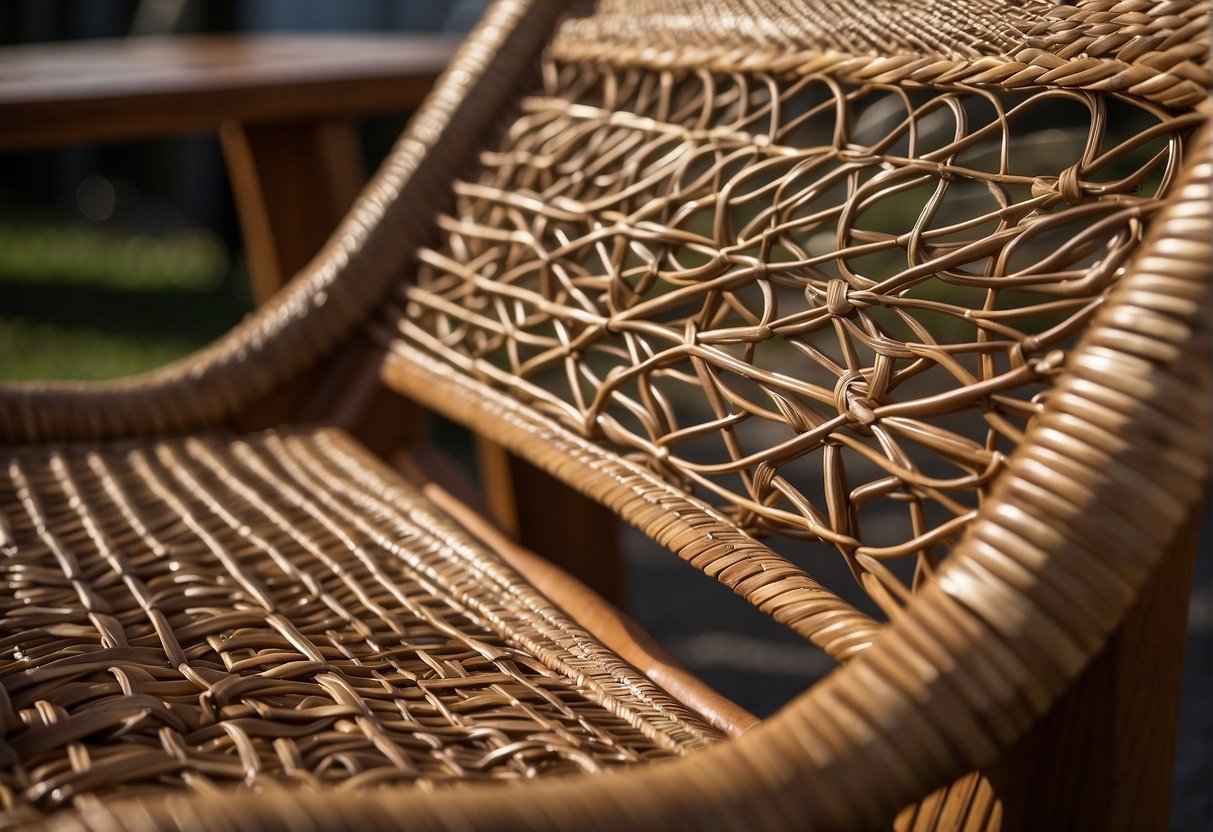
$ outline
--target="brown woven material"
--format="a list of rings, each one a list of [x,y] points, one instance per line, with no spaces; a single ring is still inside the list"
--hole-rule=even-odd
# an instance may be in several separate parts
[[[459,791],[385,787],[352,800],[323,789],[214,798],[186,790],[80,804],[48,821],[57,829],[270,829],[869,828],[889,825],[903,808],[900,825],[996,827],[1000,810],[989,782],[965,772],[990,763],[1044,714],[1121,624],[1193,507],[1208,474],[1210,265],[1213,260],[1207,2],[1095,1],[1074,5],[851,0],[831,5],[735,0],[581,4],[560,22],[558,3],[502,0],[321,256],[282,297],[208,352],[159,374],[109,385],[0,385],[0,436],[13,443],[154,433],[216,423],[249,407],[360,328],[380,339],[384,383],[489,436],[592,497],[840,660],[841,667],[762,726],[686,757],[605,776]],[[342,620],[307,578],[279,568],[316,560],[307,546],[276,558],[277,534],[356,534],[417,508],[416,495],[392,486],[347,515],[348,495],[316,472],[335,470],[317,438],[146,441],[140,455],[188,454],[191,486],[162,515],[214,556],[264,628],[231,658],[250,670],[340,660],[324,649],[352,643],[313,632],[309,613],[275,615],[233,566],[288,575],[271,586],[327,621]],[[559,675],[595,713],[614,713],[611,746],[636,761],[705,743],[714,736],[641,681],[626,697],[609,686],[621,666],[553,635],[551,652],[532,638],[507,581],[487,582],[453,544],[430,550],[435,571],[456,562],[462,577],[439,594],[464,612],[460,630],[498,651],[524,649],[539,662],[501,682],[513,692]],[[124,565],[151,563],[144,533],[118,513],[107,560],[88,510],[107,492],[72,501],[51,448],[13,452],[44,469],[55,512],[12,492],[19,583],[39,580],[73,609],[54,639],[88,638],[109,651],[131,624],[96,604],[118,590]],[[89,685],[54,705],[27,707],[34,722],[78,726],[44,777],[14,751],[6,763],[22,789],[91,770],[91,740],[123,733],[117,705],[73,723]],[[880,615],[868,615],[810,577],[814,557],[842,557]],[[208,479],[207,455],[240,467],[257,442],[280,443],[261,462],[279,475]],[[391,709],[374,697],[352,724],[362,753],[387,760],[373,733]],[[284,759],[224,733],[235,777]],[[61,551],[89,550],[107,579],[95,585],[28,520],[42,511]],[[176,667],[134,589],[120,588],[164,669]],[[439,590],[402,575],[406,593],[435,615]],[[327,495],[307,518],[292,494],[303,486]],[[304,709],[347,706],[326,689],[296,702]],[[409,552],[444,521],[412,519]],[[197,625],[191,613],[163,628],[179,641]],[[267,505],[296,532],[262,531]],[[356,695],[369,702],[366,676],[348,669]],[[273,694],[259,705],[271,724],[282,717]],[[875,510],[903,518],[889,530],[869,520]],[[190,525],[225,530],[211,547]],[[132,453],[97,443],[98,460]],[[573,725],[549,714],[529,726]],[[580,766],[557,755],[553,773]]]
[[[1005,89],[1068,88],[1127,93],[1174,107],[1191,107],[1205,99],[1210,85],[1208,9],[1201,3],[1177,0],[1080,0],[1068,6],[1040,0],[1021,2],[989,0],[978,5],[962,0],[835,0],[829,3],[793,3],[765,0],[605,0],[593,15],[566,26],[552,47],[556,55],[580,61],[590,58],[624,66],[751,71],[784,71],[802,75],[828,73],[839,80],[907,85],[986,85]]]
[[[619,70],[601,64],[547,64],[545,90],[524,100],[500,147],[481,156],[483,171],[455,185],[457,204],[439,219],[443,242],[420,252],[421,268],[388,315],[412,367],[417,345],[583,437],[643,463],[656,474],[723,510],[744,531],[823,541],[840,552],[865,590],[888,617],[903,607],[973,516],[1065,361],[1065,352],[1107,294],[1170,189],[1182,158],[1182,140],[1201,117],[1085,93],[1045,91],[1026,96],[968,90],[910,93],[887,85],[849,86],[825,76]],[[784,561],[785,582],[749,586],[752,598],[802,591],[807,578]],[[801,629],[837,656],[844,627]],[[1069,116],[1084,127],[1036,136],[1037,123]],[[412,391],[441,409],[447,390],[429,383]],[[868,639],[871,625],[856,613],[852,621]],[[828,608],[834,626],[843,604]]]
[[[108,447],[76,445],[6,454],[0,482],[0,509],[9,520],[0,572],[4,633],[0,671],[5,757],[0,778],[0,827],[64,806],[85,810],[107,799],[187,790],[210,795],[223,788],[371,789],[405,785],[428,790],[449,783],[588,772],[684,753],[720,737],[606,650],[400,480],[377,468],[342,433],[323,431],[260,435],[240,440],[202,438]]]
[[[168,829],[355,830],[370,828],[425,830],[704,829],[877,828],[889,823],[902,806],[987,761],[1047,708],[1123,614],[1201,490],[1210,438],[1210,261],[1213,236],[1213,166],[1206,134],[1164,214],[1156,220],[1132,268],[1092,322],[1062,381],[973,524],[937,577],[868,649],[770,720],[730,743],[718,744],[684,760],[612,776],[535,785],[509,796],[494,788],[430,795],[408,790],[385,791],[354,802],[325,796],[233,798],[220,802],[182,798],[113,802],[86,814],[57,816],[51,828],[65,832]],[[990,819],[989,795],[970,777],[951,791],[979,811],[978,829]],[[938,804],[927,809],[955,819],[964,806],[941,812]]]

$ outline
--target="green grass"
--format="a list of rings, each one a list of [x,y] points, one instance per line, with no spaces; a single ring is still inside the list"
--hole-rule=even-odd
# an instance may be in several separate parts
[[[85,285],[102,285],[124,290],[151,288],[208,291],[218,289],[231,266],[225,247],[214,235],[202,230],[192,230],[161,236],[105,231],[87,226],[14,223],[0,225],[0,281],[38,283],[51,281]]]
[[[142,372],[175,360],[216,339],[252,308],[242,265],[235,267],[223,243],[208,231],[196,230],[155,237],[83,225],[49,222],[0,222],[0,379],[108,379]]]
[[[160,366],[186,354],[197,346],[190,339],[156,338],[118,335],[86,327],[75,328],[43,323],[32,323],[19,318],[0,317],[0,379],[104,379],[134,374]]]

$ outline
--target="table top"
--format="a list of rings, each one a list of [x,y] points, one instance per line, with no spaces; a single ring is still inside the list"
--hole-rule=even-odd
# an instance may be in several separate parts
[[[154,37],[33,44],[0,48],[0,150],[15,150],[30,147],[150,137],[208,131],[229,120],[251,123],[401,112],[416,107],[454,55],[459,39],[440,35],[373,34],[307,35],[266,34]]]

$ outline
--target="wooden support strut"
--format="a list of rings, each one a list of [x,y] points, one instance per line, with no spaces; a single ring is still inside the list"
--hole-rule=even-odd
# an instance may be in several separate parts
[[[349,120],[318,120],[252,125],[228,121],[220,127],[220,139],[227,165],[248,255],[250,276],[255,303],[262,304],[313,257],[350,207],[367,177],[355,127]]]
[[[612,512],[486,438],[478,436],[476,448],[481,481],[494,519],[524,545],[574,576],[617,607],[626,609],[626,568],[620,553],[619,520]]]

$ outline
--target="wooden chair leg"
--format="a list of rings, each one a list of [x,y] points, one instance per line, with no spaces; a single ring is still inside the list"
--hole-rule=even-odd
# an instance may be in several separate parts
[[[1147,830],[1167,829],[1182,680],[1183,650],[1200,515],[1197,511],[1171,547],[1165,564],[1150,579],[1133,611],[1076,683],[1054,707],[1001,761],[987,772],[1002,804],[1004,830],[1066,829]]]
[[[579,579],[619,608],[626,608],[626,572],[620,551],[618,518],[610,511],[485,438],[477,438],[477,457],[487,501],[498,524],[527,547]]]
[[[225,123],[219,132],[248,254],[254,300],[260,305],[314,256],[350,207],[367,178],[355,128],[349,121],[318,120],[293,123],[251,124]]]

